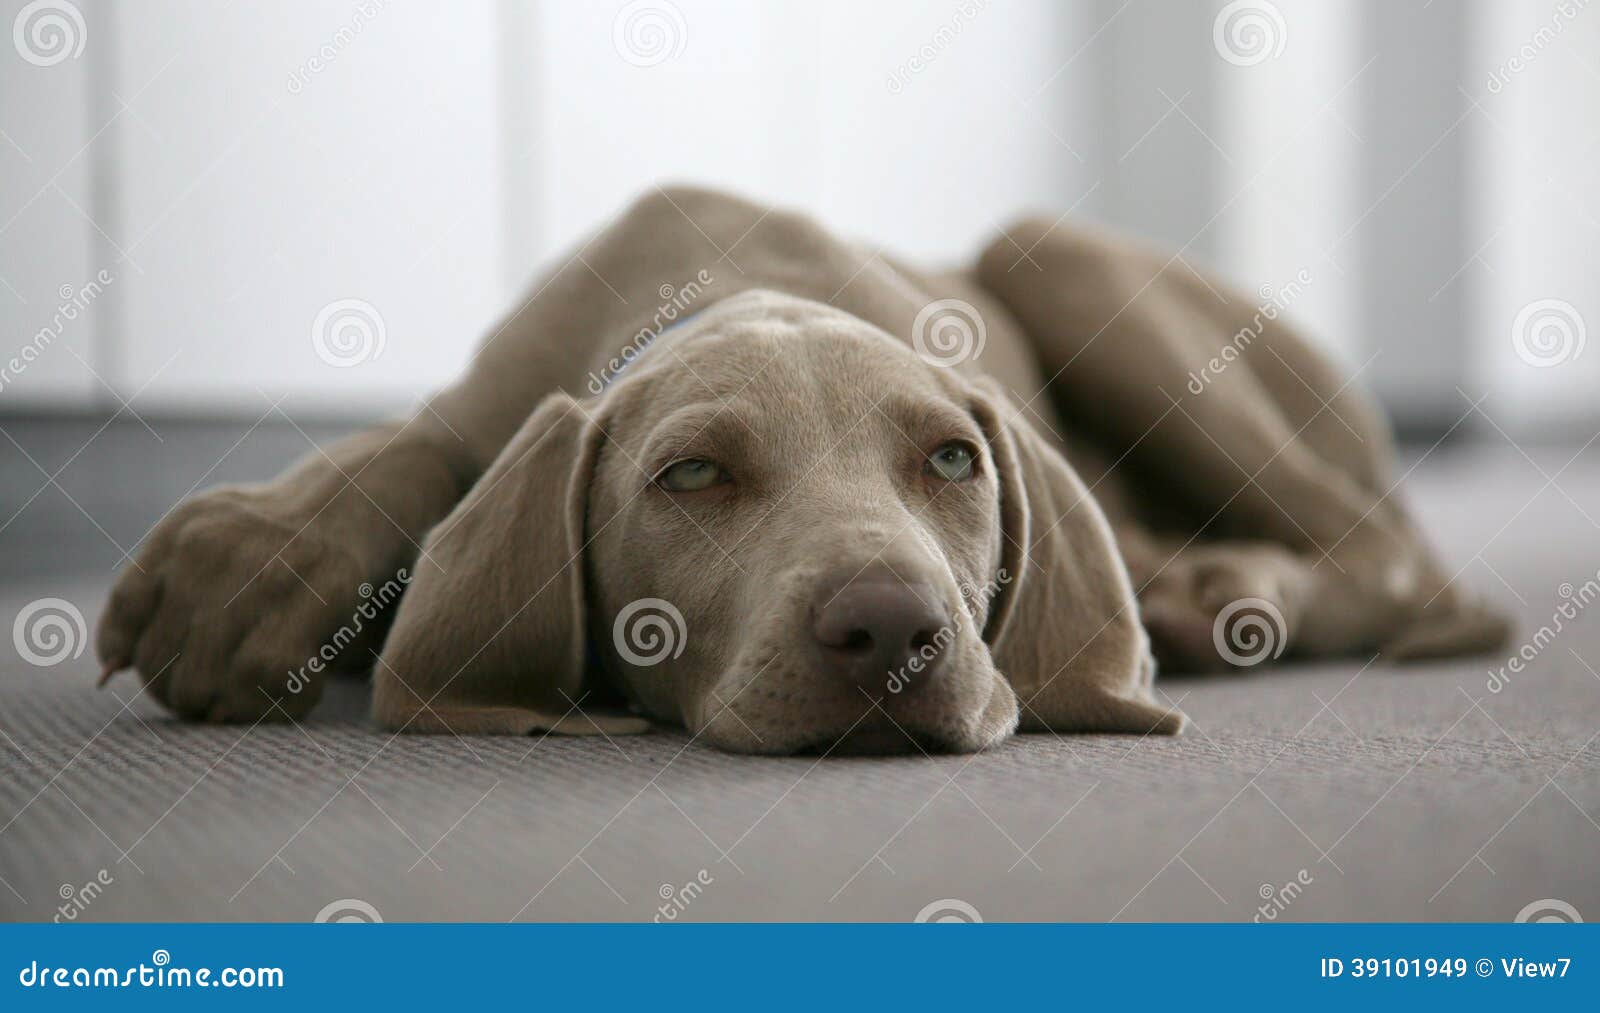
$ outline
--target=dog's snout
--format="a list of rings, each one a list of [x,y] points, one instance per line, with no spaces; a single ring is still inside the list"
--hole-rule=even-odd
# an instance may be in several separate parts
[[[922,581],[906,581],[885,568],[870,567],[845,583],[825,582],[815,604],[812,632],[829,668],[871,694],[917,690],[937,676],[953,633],[948,615],[934,586]]]

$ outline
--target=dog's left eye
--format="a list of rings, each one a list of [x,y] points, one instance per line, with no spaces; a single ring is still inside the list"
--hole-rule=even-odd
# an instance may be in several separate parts
[[[714,462],[703,459],[687,459],[670,464],[657,476],[656,481],[663,489],[673,492],[692,492],[701,491],[731,480],[728,475]]]
[[[965,443],[952,442],[939,447],[928,459],[924,469],[931,474],[946,481],[964,481],[972,477],[975,458],[974,452]]]

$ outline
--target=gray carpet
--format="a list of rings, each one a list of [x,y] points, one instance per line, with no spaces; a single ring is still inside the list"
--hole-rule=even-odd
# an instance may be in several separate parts
[[[988,920],[1252,920],[1264,904],[1281,920],[1510,920],[1530,903],[1553,898],[1600,919],[1600,742],[1600,616],[1584,614],[1539,651],[1529,670],[1495,693],[1487,689],[1489,660],[1399,668],[1380,660],[1161,684],[1195,721],[1183,739],[1027,736],[977,758],[757,759],[721,755],[669,733],[620,740],[388,738],[365,725],[363,686],[343,684],[304,726],[190,727],[171,722],[123,681],[96,693],[91,653],[42,669],[0,641],[0,917],[48,921],[64,903],[81,920],[310,920],[334,901],[363,900],[388,920],[651,920],[666,903],[680,919],[910,919],[935,901],[964,901]],[[1469,451],[1446,447],[1422,461],[1407,488],[1465,580],[1521,615],[1520,642],[1553,615],[1564,583],[1581,586],[1600,566],[1600,451],[1550,448],[1522,453],[1501,440]],[[107,569],[37,539],[76,516],[54,489],[21,510],[43,474],[24,467],[10,472],[3,552],[14,561],[0,582],[0,616],[6,628],[29,602],[52,595],[73,602],[92,623],[108,587]],[[132,539],[152,517],[147,509],[94,538]]]

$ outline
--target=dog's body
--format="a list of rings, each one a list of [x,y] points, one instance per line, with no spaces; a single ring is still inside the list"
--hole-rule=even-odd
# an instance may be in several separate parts
[[[1389,436],[1368,402],[1279,320],[1194,274],[1186,263],[1048,220],[1022,222],[964,272],[926,276],[831,236],[809,220],[710,192],[673,188],[642,199],[569,258],[481,348],[466,376],[407,421],[355,436],[269,484],[215,491],[182,506],[159,526],[109,603],[97,646],[108,671],[136,664],[152,694],[183,715],[236,721],[309,709],[320,688],[305,670],[333,636],[341,664],[368,667],[379,643],[337,637],[361,602],[357,589],[408,567],[412,581],[375,668],[375,712],[384,726],[417,732],[633,731],[645,723],[616,709],[684,725],[726,749],[779,752],[825,747],[978,749],[1022,729],[1176,732],[1183,718],[1151,697],[1152,649],[1166,667],[1213,668],[1255,652],[1223,627],[1240,601],[1267,618],[1268,654],[1328,655],[1381,648],[1398,658],[1487,648],[1504,637],[1503,623],[1459,594],[1393,499]],[[624,627],[645,603],[669,615],[664,656],[644,657]]]

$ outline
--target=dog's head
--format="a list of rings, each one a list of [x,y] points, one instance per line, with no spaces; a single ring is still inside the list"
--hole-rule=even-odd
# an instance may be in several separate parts
[[[623,700],[641,715],[684,726],[713,745],[741,752],[975,750],[998,742],[1023,723],[1063,730],[1171,731],[1178,720],[1148,702],[1148,650],[1105,522],[1068,467],[992,389],[922,360],[905,344],[849,314],[804,299],[753,291],[724,301],[660,336],[611,386],[594,398],[548,397],[452,515],[431,534],[376,674],[375,708],[386,725],[439,730],[633,730],[641,721],[613,716],[606,703]]]

